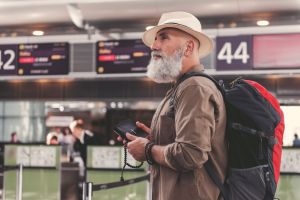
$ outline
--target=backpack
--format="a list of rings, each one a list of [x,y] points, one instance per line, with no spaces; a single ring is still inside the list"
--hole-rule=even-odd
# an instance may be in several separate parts
[[[227,118],[226,137],[228,141],[229,165],[225,183],[222,183],[216,174],[210,159],[204,165],[207,172],[213,181],[219,188],[224,199],[227,200],[270,200],[274,199],[280,173],[280,166],[284,128],[284,115],[276,98],[262,86],[256,82],[250,80],[238,79],[232,82],[229,88],[225,88],[224,84],[220,84],[212,77],[202,72],[188,72],[179,79],[174,87],[174,91],[171,97],[169,108],[175,117],[174,100],[177,86],[182,82],[187,79],[194,76],[203,76],[213,81],[222,94],[226,106]]]

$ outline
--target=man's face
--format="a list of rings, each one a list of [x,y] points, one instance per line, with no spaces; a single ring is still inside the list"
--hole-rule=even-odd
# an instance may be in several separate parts
[[[175,81],[179,76],[182,69],[183,49],[184,40],[181,32],[174,29],[163,29],[157,33],[155,40],[151,48],[152,50],[152,56],[149,64],[147,68],[148,69],[147,73],[148,77],[156,82],[161,83],[165,83]]]

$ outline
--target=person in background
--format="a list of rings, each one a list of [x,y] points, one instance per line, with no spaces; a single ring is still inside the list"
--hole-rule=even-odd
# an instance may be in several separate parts
[[[96,144],[96,142],[94,138],[94,134],[91,131],[84,129],[84,123],[82,119],[77,119],[79,120],[74,120],[69,126],[73,136],[76,138],[74,144],[73,143],[73,148],[74,152],[79,152],[82,159],[85,165],[86,165],[87,150],[87,146]]]
[[[61,144],[63,141],[62,142],[63,138],[63,133],[61,132],[61,128],[59,127],[55,127],[50,129],[52,130],[47,134],[46,139],[46,144],[48,144],[49,146],[51,138],[54,136],[56,136],[59,144]]]
[[[63,141],[63,137],[64,137],[62,130],[62,128],[60,127],[55,127],[55,129],[54,129],[57,135],[56,135],[59,143],[60,145]]]
[[[96,142],[94,138],[94,134],[91,131],[84,129],[84,123],[82,119],[78,119],[70,123],[69,127],[75,139],[75,141],[73,145],[73,152],[71,156],[73,162],[77,162],[79,165],[79,173],[81,181],[85,181],[86,179],[86,172],[87,152],[87,146],[90,145],[94,145]]]
[[[12,132],[11,134],[11,138],[10,143],[21,143],[21,141],[19,140],[16,132]]]
[[[293,146],[296,147],[300,147],[300,138],[299,140],[298,135],[296,132],[294,135]]]
[[[72,133],[69,128],[64,128],[63,135],[62,144],[70,145],[74,145],[73,144],[75,140],[74,135],[73,137]]]
[[[49,144],[52,145],[58,145],[59,143],[57,136],[53,135],[50,139]]]
[[[173,87],[169,90],[154,114],[150,128],[139,122],[135,124],[150,134],[148,138],[137,137],[129,133],[125,133],[129,141],[127,145],[129,153],[138,161],[147,161],[151,166],[151,172],[152,200],[216,200],[222,198],[219,189],[209,176],[203,164],[210,160],[215,171],[220,180],[224,182],[227,169],[227,144],[225,136],[226,120],[226,111],[222,95],[213,82],[205,77],[194,76],[180,83],[177,87]],[[190,13],[182,12],[169,12],[162,15],[157,26],[148,29],[143,35],[143,42],[152,49],[152,55],[147,70],[148,77],[158,83],[175,83],[186,73],[195,71],[199,72],[204,71],[204,67],[200,64],[200,59],[212,52],[213,44],[211,39],[202,32],[201,25],[198,19]],[[172,103],[174,110],[170,105],[170,98],[175,95]],[[122,140],[119,136],[118,140]]]

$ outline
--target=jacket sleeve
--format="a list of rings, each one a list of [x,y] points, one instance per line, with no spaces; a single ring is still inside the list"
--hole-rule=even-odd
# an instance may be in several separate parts
[[[208,154],[211,150],[211,138],[215,131],[215,120],[216,104],[213,93],[214,93],[213,89],[207,85],[201,85],[188,85],[182,89],[178,89],[177,95],[175,99],[175,125],[176,135],[175,142],[166,146],[164,153],[168,166],[177,171],[187,171],[202,167],[203,163],[208,160]]]

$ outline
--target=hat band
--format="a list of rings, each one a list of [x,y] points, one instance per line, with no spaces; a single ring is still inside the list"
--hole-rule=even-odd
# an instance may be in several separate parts
[[[158,26],[170,24],[170,25],[174,24],[172,25],[179,25],[189,29],[193,31],[201,33],[201,31],[198,31],[188,26],[174,22],[169,22],[162,24],[158,25]],[[171,28],[175,28],[177,27],[173,27]],[[183,29],[182,31],[184,31]]]

